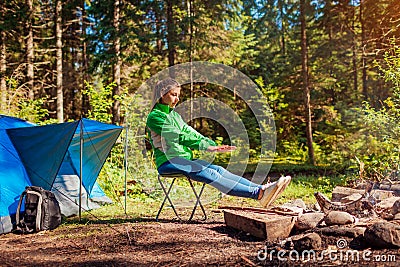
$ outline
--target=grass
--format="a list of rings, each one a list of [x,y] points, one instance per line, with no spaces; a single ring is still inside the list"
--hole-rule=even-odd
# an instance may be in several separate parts
[[[326,176],[295,176],[290,184],[284,192],[277,202],[281,204],[295,199],[301,199],[307,204],[312,204],[316,202],[314,195],[315,192],[320,192],[330,198],[332,194],[334,187],[338,186],[342,186],[346,185],[346,181],[345,176],[334,176],[330,177]]]

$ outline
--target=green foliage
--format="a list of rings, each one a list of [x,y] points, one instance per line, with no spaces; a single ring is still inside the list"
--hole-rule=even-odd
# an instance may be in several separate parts
[[[400,102],[400,45],[396,45],[396,39],[392,39],[391,44],[391,49],[385,52],[384,57],[384,61],[382,65],[380,65],[376,62],[380,71],[382,72],[386,82],[390,82],[394,85],[393,92],[393,100],[395,105],[399,108]],[[394,112],[393,108],[391,111]],[[392,107],[394,105],[389,105]]]
[[[38,99],[34,99],[32,100],[28,99],[24,100],[20,99],[18,106],[19,109],[17,114],[15,115],[16,117],[25,119],[25,120],[39,124],[46,124],[55,123],[56,120],[48,120],[44,122],[42,122],[43,118],[45,118],[48,114],[48,110],[42,107],[46,99],[44,98],[40,98]]]
[[[393,101],[389,98],[384,101],[385,107],[378,110],[374,109],[366,102],[364,106],[364,113],[363,117],[365,125],[363,130],[364,136],[358,141],[359,149],[357,155],[357,163],[360,167],[363,176],[380,180],[387,177],[394,178],[390,175],[399,169],[400,157],[400,138],[400,128],[398,124],[398,106],[392,105]]]
[[[360,117],[363,123],[362,134],[363,134],[357,143],[357,155],[355,163],[359,165],[360,171],[362,176],[379,180],[386,178],[397,178],[395,174],[399,170],[400,156],[400,127],[399,123],[400,115],[400,47],[393,44],[392,49],[385,54],[385,65],[379,67],[383,74],[383,76],[387,82],[393,84],[393,96],[385,99],[382,103],[382,107],[378,109],[373,107],[368,102],[364,102],[363,115]]]
[[[88,118],[103,122],[110,122],[112,115],[110,111],[113,103],[112,94],[113,87],[116,86],[114,82],[104,87],[103,86],[95,88],[95,87],[87,82],[85,82],[87,88],[81,92],[85,95],[88,95],[91,108],[88,112]]]
[[[113,148],[99,175],[98,181],[100,185],[109,197],[120,203],[120,197],[125,194],[125,180],[127,183],[126,189],[129,194],[131,194],[138,196],[142,193],[142,189],[139,183],[132,179],[128,180],[125,171],[125,167],[126,131],[126,127]],[[114,85],[114,82],[104,87],[101,86],[96,88],[88,83],[86,83],[86,89],[83,93],[88,96],[90,106],[93,107],[89,111],[88,118],[110,124],[112,116],[110,110],[113,104],[112,91]],[[121,110],[124,114],[129,108],[130,103],[136,99],[128,95],[124,89],[123,93],[117,97],[121,104]],[[133,156],[128,154],[129,157]]]
[[[291,140],[293,141],[285,140],[281,140],[279,143],[279,148],[281,148],[277,151],[279,155],[279,157],[285,157],[288,163],[296,163],[305,162],[308,156],[308,154],[306,146],[302,143],[301,143],[297,140]]]
[[[43,119],[48,115],[48,110],[42,107],[46,100],[45,98],[30,99],[27,94],[26,90],[24,90],[20,83],[23,82],[16,78],[12,78],[6,77],[7,90],[5,94],[6,103],[3,103],[0,107],[4,107],[4,109],[0,111],[0,113],[5,114],[27,120],[28,121],[39,124],[42,124]],[[48,124],[55,121],[49,121]],[[20,76],[16,75],[18,77]]]

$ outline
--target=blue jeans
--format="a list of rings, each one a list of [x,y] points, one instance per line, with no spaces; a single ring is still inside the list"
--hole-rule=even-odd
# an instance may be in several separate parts
[[[183,174],[196,181],[208,184],[216,188],[222,192],[229,195],[249,198],[258,199],[259,193],[262,186],[254,183],[240,176],[231,173],[221,166],[211,164],[205,161],[197,159],[198,160],[188,160],[184,158],[176,157],[162,164],[158,169],[159,175],[176,174]]]

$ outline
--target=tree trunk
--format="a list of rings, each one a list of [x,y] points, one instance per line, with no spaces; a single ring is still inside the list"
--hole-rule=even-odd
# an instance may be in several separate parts
[[[56,74],[56,81],[57,103],[57,119],[60,123],[64,121],[63,106],[63,72],[62,59],[63,61],[62,52],[62,1],[58,0],[56,4],[56,22],[55,26],[56,34]]]
[[[27,0],[26,2],[28,9],[28,17],[26,23],[27,34],[26,43],[26,53],[27,73],[27,77],[28,95],[29,99],[33,100],[34,98],[34,60],[33,39],[33,29],[32,25],[33,9],[33,0]]]
[[[334,34],[333,31],[333,27],[332,23],[329,23],[328,26],[328,36],[329,44],[333,43],[333,38]],[[331,95],[331,100],[330,104],[334,106],[336,101],[335,87],[333,86],[332,85],[329,89],[329,91]],[[334,72],[332,64],[331,66],[330,64],[328,69],[329,71],[329,77],[334,77]],[[332,9],[332,5],[331,1],[327,1],[325,5],[330,8],[327,9],[331,10]],[[333,57],[332,50],[329,50],[329,58],[331,59]]]
[[[311,107],[310,100],[310,90],[308,80],[308,62],[307,41],[306,30],[305,7],[305,0],[300,0],[300,11],[301,33],[301,46],[302,68],[302,77],[304,96],[305,100],[306,130],[306,134],[308,150],[309,160],[312,165],[316,165],[314,154],[312,132]]]
[[[176,51],[176,42],[177,44],[176,38],[177,40],[176,34],[176,30],[173,11],[173,4],[174,6],[173,0],[168,0],[166,1],[167,7],[167,32],[168,52],[168,57],[169,67],[173,66],[175,65]],[[174,75],[175,76],[173,72],[172,73],[170,72],[171,77],[174,78]]]
[[[352,39],[353,43],[352,48],[352,55],[353,75],[353,84],[354,92],[357,93],[358,91],[358,77],[357,58],[357,38],[355,26],[356,17],[355,16],[355,7],[352,7],[353,16],[352,23],[353,38]]]
[[[120,87],[121,75],[120,68],[121,70],[120,47],[120,38],[119,34],[120,34],[119,28],[120,12],[120,0],[115,0],[114,5],[114,13],[113,24],[115,32],[114,40],[115,60],[113,68],[113,78],[115,85],[113,88],[113,95],[114,99],[112,111],[113,114],[112,121],[115,125],[120,123],[120,101],[114,97],[120,95]]]
[[[360,4],[359,9],[360,7],[359,18],[361,26],[361,40],[362,56],[361,61],[362,59],[362,93],[365,101],[368,101],[369,97],[368,98],[367,81],[367,76],[366,55],[366,51],[365,53],[366,47],[365,24],[364,19],[363,8],[364,0],[360,0]]]
[[[192,67],[193,55],[192,51],[193,47],[192,48],[193,40],[193,27],[192,18],[193,20],[192,11],[192,2],[193,1],[189,0],[187,1],[188,15],[189,20],[188,18],[189,25],[188,29],[189,37],[189,47],[188,56],[190,64],[190,71],[189,75],[190,77],[190,123],[193,124],[194,109],[193,104],[194,95],[193,82],[193,71]]]
[[[5,79],[7,67],[6,58],[6,46],[5,41],[6,37],[4,31],[1,31],[0,36],[0,113],[6,113],[7,101],[7,94],[6,77]]]
[[[157,55],[162,55],[163,51],[163,46],[164,38],[163,34],[164,30],[162,29],[163,23],[163,16],[164,18],[163,10],[162,12],[158,6],[156,7],[154,11],[155,13],[155,21],[156,39]]]
[[[81,87],[83,91],[85,88],[85,82],[88,81],[88,77],[87,73],[88,69],[87,48],[87,42],[85,37],[86,33],[86,17],[85,0],[82,0],[80,6],[81,4],[82,14],[82,29],[81,33],[82,47],[82,83]],[[82,97],[81,108],[81,117],[85,117],[88,112],[88,98],[86,94],[81,93]]]
[[[281,19],[281,31],[280,29],[281,37],[281,53],[284,57],[286,54],[286,50],[285,33],[285,27],[284,16],[283,5],[285,4],[281,2],[283,1],[278,1],[279,11]]]

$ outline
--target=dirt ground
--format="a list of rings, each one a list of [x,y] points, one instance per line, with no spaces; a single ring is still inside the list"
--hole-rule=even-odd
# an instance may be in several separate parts
[[[336,259],[326,256],[316,261],[285,256],[279,260],[275,254],[259,254],[271,245],[240,231],[225,226],[222,213],[210,213],[208,221],[197,221],[190,223],[183,223],[175,221],[161,221],[157,222],[153,219],[129,220],[94,221],[85,224],[69,223],[63,224],[55,230],[26,235],[19,235],[11,233],[0,236],[0,266],[311,266],[336,266],[345,264],[351,266],[397,266],[400,261],[399,249],[372,251],[367,258],[360,256],[360,260],[349,261],[336,254]],[[323,248],[333,247],[339,237],[323,236]]]

